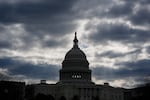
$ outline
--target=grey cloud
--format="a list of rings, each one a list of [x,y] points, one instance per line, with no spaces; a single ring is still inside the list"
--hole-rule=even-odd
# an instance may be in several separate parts
[[[146,25],[150,26],[150,8],[145,7],[140,9],[134,14],[132,14],[130,18],[128,19],[130,19],[132,23],[139,25]]]
[[[129,77],[136,78],[134,77],[141,79],[144,77],[148,79],[148,78],[150,75],[150,69],[149,64],[150,66],[150,60],[146,59],[143,60],[142,60],[135,62],[127,62],[118,64],[116,65],[125,66],[118,69],[115,69],[107,67],[99,67],[93,68],[93,75],[98,79],[104,79],[111,80],[120,79],[124,79]]]
[[[10,80],[12,78],[7,74],[9,73],[4,73],[0,71],[0,80]]]
[[[109,8],[108,12],[103,13],[106,14],[106,17],[109,17],[107,18],[112,17],[123,17],[123,18],[128,16],[132,14],[134,5],[133,3],[123,1],[125,2],[122,4],[113,5],[113,6]]]
[[[12,78],[7,75],[1,74],[0,72],[0,80],[10,80]]]
[[[22,51],[31,50],[33,48],[46,47],[50,48],[53,47],[53,48],[61,46],[65,46],[68,41],[66,40],[68,39],[63,38],[61,38],[65,36],[65,33],[57,34],[49,33],[47,29],[47,32],[43,31],[41,30],[43,29],[39,29],[40,27],[37,29],[35,28],[29,32],[27,30],[22,32],[23,31],[17,31],[20,30],[24,29],[24,26],[12,28],[5,28],[3,27],[5,26],[0,26],[0,28],[4,29],[0,33],[0,47],[1,49],[18,50],[24,50]],[[4,27],[13,27],[16,25],[8,25],[6,26]],[[44,39],[46,38],[48,37],[48,39]]]
[[[95,17],[99,19],[105,18],[110,19],[114,18],[118,18],[129,21],[130,22],[134,25],[139,25],[145,27],[149,27],[150,23],[150,10],[148,6],[150,4],[149,0],[119,0],[123,2],[124,3],[119,3],[115,1],[111,1],[107,0],[108,2],[105,4],[102,3],[102,4],[97,1],[93,2],[95,3],[94,7],[92,4],[87,7],[85,8],[87,9],[82,10],[82,7],[80,8],[82,12],[87,12],[83,14],[87,16],[84,16],[88,18],[93,18]],[[90,8],[93,7],[92,9]]]
[[[72,7],[75,2],[76,1],[70,0],[71,1],[64,0],[66,1],[56,0],[43,0],[43,1],[35,3],[29,2],[27,3],[23,2],[14,4],[4,3],[0,3],[0,14],[1,12],[0,21],[3,22],[9,23],[12,22],[21,22],[25,23],[29,22],[30,23],[34,22],[37,23],[41,22],[41,24],[44,20],[44,23],[47,22],[48,19],[52,21],[58,21],[63,18],[65,20],[68,14],[71,15],[72,11]],[[68,20],[69,18],[70,16],[68,16]],[[66,17],[64,17],[65,15]]]
[[[133,3],[134,3],[147,4],[149,4],[150,2],[149,0],[119,0],[121,1]]]
[[[12,44],[10,42],[6,41],[0,41],[0,48],[11,48],[12,46]]]
[[[96,52],[95,56],[98,57],[104,57],[113,58],[117,57],[124,56],[124,54],[116,52],[110,51],[106,51],[100,54],[97,54]]]
[[[72,9],[73,5],[74,5],[75,1],[71,0],[67,1],[68,0],[63,1],[59,0],[43,0],[45,1],[35,2],[23,2],[14,4],[4,3],[0,3],[0,22],[4,24],[10,24],[19,23],[24,24],[25,28],[30,32],[34,32],[34,34],[38,34],[40,31],[44,33],[49,32],[49,34],[59,34],[63,33],[64,34],[71,30],[73,30],[75,25],[73,22],[75,19],[75,13]]]
[[[146,52],[150,54],[150,46],[149,46],[147,47],[146,48]]]
[[[42,34],[44,35],[40,34],[42,35],[34,34],[31,33],[27,36],[19,39],[24,43],[24,46],[20,48],[18,46],[18,49],[22,49],[23,51],[23,49],[28,50],[32,49],[32,47],[43,48],[48,48],[46,47],[50,48],[53,48],[65,46],[66,43],[68,42],[67,39],[61,38],[64,36],[63,34],[60,38],[60,36],[56,36],[54,37],[49,34]],[[46,39],[44,38],[47,36],[52,37],[48,39]],[[39,46],[36,46],[37,45]]]
[[[19,23],[24,24],[25,28],[30,32],[36,32],[33,34],[38,34],[39,31],[43,31],[43,34],[47,32],[48,32],[51,34],[58,34],[62,33],[64,34],[68,32],[67,30],[73,30],[75,25],[73,22],[75,19],[75,13],[72,9],[73,5],[78,1],[71,0],[67,1],[67,0],[62,1],[60,0],[42,0],[44,1],[36,2],[23,2],[11,4],[7,3],[0,3],[0,22],[4,24],[10,24]]]
[[[97,16],[101,16],[99,17],[104,16],[100,13],[102,13],[108,8],[110,8],[108,7],[114,3],[114,1],[112,0],[91,0],[93,1],[87,0],[79,0],[79,3],[78,1],[75,7],[74,7],[77,13],[78,11],[81,17],[82,15],[82,18],[89,18]]]
[[[138,49],[125,53],[118,52],[109,50],[107,51],[105,51],[100,54],[96,53],[95,56],[95,57],[99,58],[100,57],[106,57],[110,58],[123,57],[129,55],[136,54],[140,54],[142,51],[141,47],[140,49]]]
[[[124,0],[126,1],[122,0],[121,1],[125,2],[122,4],[120,4],[112,6],[106,14],[105,12],[106,16],[106,17],[110,18],[111,17],[120,17],[125,18],[131,22],[136,25],[148,25],[149,27],[150,21],[150,9],[146,6],[149,4],[150,4],[149,0]],[[138,9],[137,11],[137,7],[135,11],[135,7],[138,3],[139,5]]]
[[[150,1],[148,0],[139,0],[141,1],[137,0],[141,3],[148,4],[150,4]]]
[[[56,37],[60,36],[64,36],[68,33],[73,31],[77,26],[76,26],[77,24],[73,22],[70,22],[66,21],[66,22],[62,20],[63,21],[59,21],[51,22],[48,24],[26,24],[24,28],[26,28],[24,29],[30,33],[30,34],[36,36],[34,35],[41,37],[45,35],[51,35]]]
[[[16,58],[1,58],[0,61],[0,67],[3,68],[8,69],[9,73],[10,78],[11,77],[19,75],[22,75],[28,78],[37,79],[44,79],[53,80],[57,80],[58,76],[58,73],[59,67],[55,65],[41,64],[38,65],[34,64],[21,61],[17,60],[14,59]]]
[[[128,42],[136,43],[135,42],[141,43],[144,42],[149,41],[149,37],[150,37],[149,31],[137,29],[133,29],[126,25],[122,24],[117,24],[118,23],[114,24],[101,24],[97,25],[97,28],[96,26],[95,28],[96,32],[93,33],[93,31],[89,36],[89,38],[93,40],[95,43],[105,41],[111,40],[112,41]],[[88,27],[88,29],[93,28],[95,27],[93,27]]]
[[[17,47],[14,47],[15,42],[17,40],[12,41],[12,38],[5,41],[1,41],[1,48],[11,48],[13,47],[15,49],[23,49],[32,48],[34,45],[35,47],[37,42],[39,45],[51,47],[55,47],[59,45],[63,45],[62,42],[64,40],[64,43],[66,43],[64,39],[60,42],[60,37],[62,37],[69,33],[71,33],[77,26],[76,22],[75,24],[76,16],[76,12],[72,9],[73,7],[78,1],[70,0],[69,1],[65,0],[41,0],[37,2],[25,2],[22,0],[22,1],[14,3],[4,2],[6,3],[2,2],[0,4],[0,23],[4,26],[14,25],[19,23],[19,24],[23,25],[23,29],[27,32],[23,33],[27,35],[23,36],[23,35],[20,37],[14,37],[19,40],[22,45],[21,47],[18,47],[18,45],[15,45]],[[0,34],[2,39],[3,38],[5,37],[2,35],[11,35],[8,33],[6,33],[6,29]],[[49,36],[53,38],[53,39],[48,40],[48,41],[44,39],[45,36]]]

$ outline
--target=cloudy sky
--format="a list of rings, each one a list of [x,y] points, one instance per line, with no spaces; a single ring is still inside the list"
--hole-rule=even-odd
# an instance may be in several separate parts
[[[59,69],[61,68],[61,64],[67,51],[72,48],[74,35],[75,30],[78,34],[79,46],[85,53],[90,64],[90,69],[92,69],[92,79],[95,83],[99,84],[103,84],[105,82],[109,82],[112,86],[129,88],[145,83],[150,82],[150,0],[0,0],[0,80],[11,80],[24,81],[28,84],[40,82],[41,79],[46,79],[50,83],[56,83],[59,79]]]

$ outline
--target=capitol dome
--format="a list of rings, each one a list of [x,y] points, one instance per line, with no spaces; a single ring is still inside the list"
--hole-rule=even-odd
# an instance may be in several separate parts
[[[71,69],[69,68],[81,69],[85,69],[86,68],[87,70],[89,63],[88,61],[87,61],[85,53],[78,47],[78,40],[75,32],[75,37],[73,41],[74,43],[73,48],[67,52],[64,60],[62,63],[62,67],[64,68]]]
[[[69,82],[73,83],[75,82],[79,83],[82,82],[80,83],[84,83],[87,82],[85,83],[91,82],[91,70],[89,68],[89,63],[84,52],[78,47],[78,40],[76,35],[76,31],[75,33],[75,37],[73,41],[74,44],[73,45],[72,49],[67,52],[65,56],[65,58],[62,63],[62,69],[60,71],[60,81],[64,83],[71,83]]]

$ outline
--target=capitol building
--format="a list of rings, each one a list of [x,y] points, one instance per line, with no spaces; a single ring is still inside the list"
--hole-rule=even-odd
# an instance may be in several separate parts
[[[80,49],[78,45],[78,41],[76,33],[73,41],[73,46],[66,54],[64,59],[62,63],[62,67],[59,72],[59,81],[55,84],[47,84],[45,80],[42,80],[40,84],[32,84],[27,86],[26,91],[27,91],[26,98],[28,100],[35,100],[37,97],[37,100],[39,100],[38,98],[43,95],[45,95],[49,97],[49,100],[124,100],[124,96],[123,91],[125,91],[121,88],[118,88],[110,86],[109,83],[99,84],[95,84],[91,79],[92,72],[89,67],[89,63],[84,52]]]

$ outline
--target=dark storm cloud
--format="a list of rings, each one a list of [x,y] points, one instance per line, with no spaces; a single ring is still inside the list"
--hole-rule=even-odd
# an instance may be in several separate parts
[[[105,17],[111,18],[112,17],[117,18],[115,17],[120,17],[124,18],[128,20],[132,23],[136,25],[150,25],[150,8],[146,5],[149,5],[150,4],[149,0],[120,0],[124,2],[125,3],[114,5],[111,7],[110,7],[108,12],[104,13],[105,14],[107,15]],[[137,7],[135,6],[140,5]]]
[[[137,29],[133,29],[131,28],[127,25],[121,24],[117,24],[117,23],[115,24],[100,24],[96,26],[98,27],[95,27],[95,31],[96,29],[96,32],[91,32],[94,34],[90,34],[89,37],[91,39],[96,43],[98,42],[111,40],[112,41],[128,42],[132,42],[132,43],[136,42],[140,43],[144,42],[149,41],[149,37],[150,37],[149,31]],[[91,25],[86,27],[88,28],[86,29],[94,28],[94,27],[91,27]]]
[[[110,7],[108,11],[103,14],[106,14],[106,17],[126,17],[130,15],[130,13],[131,15],[133,10],[134,4],[129,2],[125,2],[122,4],[118,4],[111,7]]]
[[[75,17],[72,8],[73,4],[78,1],[71,0],[67,1],[69,0],[41,0],[43,1],[35,2],[28,2],[10,3],[0,3],[0,23],[4,24],[5,25],[19,23],[24,25],[25,30],[29,33],[30,36],[29,37],[25,37],[23,41],[28,42],[29,38],[30,40],[34,40],[33,36],[34,37],[37,37],[41,39],[42,37],[46,35],[50,35],[57,36],[61,34],[61,36],[71,31],[75,28],[76,24],[73,21]],[[29,42],[32,43],[32,41]]]
[[[0,22],[6,24],[21,23],[25,25],[26,26],[25,28],[30,32],[37,34],[41,31],[42,31],[44,35],[45,32],[43,31],[49,32],[49,34],[63,33],[64,34],[72,29],[73,29],[74,25],[73,21],[75,17],[72,8],[73,4],[78,1],[71,0],[67,1],[69,0],[43,0],[39,2],[21,2],[12,4],[10,3],[0,3]]]
[[[70,15],[72,10],[72,7],[75,2],[74,0],[56,0],[43,0],[40,2],[23,2],[11,4],[12,3],[0,3],[0,14],[1,12],[0,20],[1,22],[12,23],[20,22],[27,23],[27,22],[32,23],[42,23],[44,20],[44,23],[48,21],[46,20],[57,21],[57,20],[60,21],[62,19],[66,21],[67,20],[69,20],[64,16]],[[69,16],[68,18],[70,18]]]
[[[0,41],[0,49],[3,48],[11,48],[12,46],[12,44],[7,41]]]
[[[126,20],[130,22],[134,25],[137,25],[148,26],[149,28],[150,24],[150,7],[149,9],[150,1],[148,0],[120,0],[116,1],[111,0],[107,0],[106,4],[104,4],[104,2],[100,0],[101,1],[96,1],[98,0],[94,1],[94,5],[92,5],[93,4],[87,6],[86,10],[83,12],[87,12],[87,13],[86,17],[87,16],[95,17],[100,19],[105,18],[109,19],[114,18],[120,18],[124,20]],[[92,6],[92,9],[90,9],[91,7]],[[101,4],[102,2],[102,6]],[[116,23],[118,23],[117,21]]]
[[[16,49],[16,48],[19,49],[19,48],[23,49],[32,48],[32,47],[37,45],[38,44],[45,47],[47,46],[50,47],[55,47],[59,45],[62,45],[66,43],[64,39],[59,39],[61,38],[66,35],[66,34],[71,32],[76,28],[77,24],[74,22],[76,19],[75,11],[72,9],[73,7],[78,1],[72,0],[46,0],[40,0],[36,2],[32,2],[21,0],[23,1],[17,1],[13,3],[9,2],[0,2],[0,21],[1,25],[8,27],[7,26],[18,24],[18,23],[22,25],[22,28],[26,31],[23,33],[27,35],[24,36],[23,34],[21,37],[13,37],[16,38],[23,44],[21,47],[16,46],[18,45],[12,44],[12,43],[17,40],[12,41],[12,39],[4,41],[1,41],[0,46],[6,48],[12,47]],[[5,30],[0,34],[2,38],[3,38],[2,34],[6,34],[6,30],[8,30],[9,29],[5,28]],[[45,40],[46,35],[51,37],[51,39],[47,40]],[[8,36],[11,34],[7,33]],[[13,46],[15,45],[16,47]]]
[[[139,25],[149,25],[150,27],[150,8],[147,8],[146,7],[139,9],[135,14],[131,15],[132,16],[128,19],[130,19],[132,23]]]
[[[64,42],[59,41],[58,42],[56,38],[56,40],[48,40],[43,42],[42,46],[45,47],[55,47],[60,45],[64,45],[66,43],[65,39]]]
[[[150,46],[146,47],[146,51],[149,55],[150,53]]]
[[[93,68],[93,75],[98,79],[105,79],[109,80],[124,79],[129,77],[138,78],[140,80],[141,78],[141,81],[144,76],[145,80],[148,79],[149,75],[150,77],[150,69],[149,64],[150,66],[150,60],[146,59],[143,60],[142,60],[135,62],[126,62],[118,64],[116,65],[125,66],[118,69],[116,69],[105,67],[99,67]]]
[[[150,2],[149,0],[119,0],[121,1],[133,3],[134,3],[147,4],[149,4]]]
[[[16,58],[1,58],[0,61],[0,66],[3,70],[3,68],[8,69],[9,73],[9,77],[10,76],[14,77],[12,76],[22,75],[28,78],[37,79],[43,79],[56,80],[58,76],[58,68],[59,70],[58,66],[55,65],[41,64],[36,65],[36,64],[29,63],[17,60],[13,60]]]

